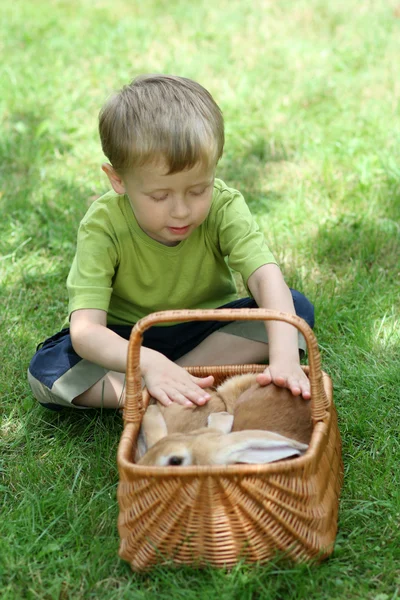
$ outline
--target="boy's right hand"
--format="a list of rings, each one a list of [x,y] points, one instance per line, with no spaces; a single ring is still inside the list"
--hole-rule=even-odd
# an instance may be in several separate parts
[[[210,376],[202,378],[196,377],[191,375],[183,368],[174,363],[159,353],[155,352],[150,361],[146,361],[146,366],[142,365],[142,375],[146,386],[151,396],[165,406],[167,406],[173,402],[186,406],[199,405],[204,405],[212,396],[202,388],[213,386],[214,377]]]

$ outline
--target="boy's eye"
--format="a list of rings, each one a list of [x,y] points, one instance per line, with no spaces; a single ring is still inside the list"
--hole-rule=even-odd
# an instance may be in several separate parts
[[[200,190],[193,190],[189,193],[194,196],[199,196],[203,194],[207,189],[210,186],[207,186]]]
[[[162,201],[167,199],[168,195],[169,194],[165,194],[161,196],[150,196],[153,200],[158,201]]]

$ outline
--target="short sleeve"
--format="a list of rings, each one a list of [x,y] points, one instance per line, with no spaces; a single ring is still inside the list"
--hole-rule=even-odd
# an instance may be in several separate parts
[[[272,263],[277,264],[275,257],[268,247],[264,235],[260,230],[243,197],[239,192],[227,187],[217,179],[217,184],[210,213],[210,224],[213,238],[223,256],[227,257],[228,263],[231,268],[241,274],[245,284],[252,273],[264,264]]]
[[[119,259],[118,245],[115,238],[112,234],[112,229],[107,220],[107,215],[96,214],[84,219],[79,227],[76,253],[67,280],[67,286],[69,297],[69,314],[75,310],[82,309],[98,309],[108,311],[112,290],[112,284],[115,273],[118,267]]]

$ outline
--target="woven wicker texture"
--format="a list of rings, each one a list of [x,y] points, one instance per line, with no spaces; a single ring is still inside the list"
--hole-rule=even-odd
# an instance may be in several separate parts
[[[118,451],[119,484],[118,489],[119,512],[120,556],[129,562],[133,570],[140,571],[157,564],[167,563],[231,567],[239,561],[263,563],[279,551],[296,561],[321,560],[332,552],[337,530],[338,503],[343,473],[340,439],[330,377],[321,371],[318,346],[311,328],[298,316],[262,309],[218,309],[220,310],[168,311],[151,314],[138,322],[132,332],[129,344],[124,415],[124,428]],[[143,331],[160,322],[210,320],[276,320],[288,322],[300,330],[307,341],[309,366],[303,368],[310,378],[313,431],[309,447],[304,456],[263,465],[247,465],[171,467],[151,467],[135,465],[134,458],[142,416],[150,399],[147,390],[142,391],[139,361]],[[261,365],[190,367],[188,371],[197,376],[214,375],[217,385],[229,376],[250,372],[262,372],[265,367]]]

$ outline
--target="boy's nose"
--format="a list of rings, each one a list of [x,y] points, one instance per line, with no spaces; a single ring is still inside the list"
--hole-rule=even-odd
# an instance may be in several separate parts
[[[178,219],[185,219],[190,214],[190,210],[188,205],[183,198],[179,199],[180,198],[176,198],[172,206],[171,212],[171,216]]]

